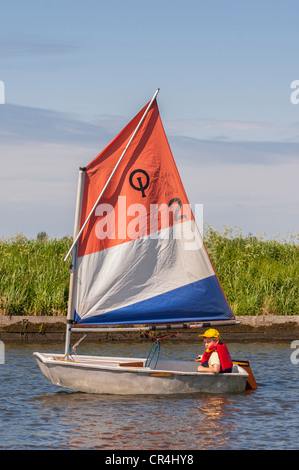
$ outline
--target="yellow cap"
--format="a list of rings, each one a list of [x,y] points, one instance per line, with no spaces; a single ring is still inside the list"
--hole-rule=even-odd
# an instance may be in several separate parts
[[[215,329],[211,329],[213,328],[206,330],[204,334],[200,335],[197,336],[200,337],[204,337],[215,338],[220,339],[220,335],[218,331]]]

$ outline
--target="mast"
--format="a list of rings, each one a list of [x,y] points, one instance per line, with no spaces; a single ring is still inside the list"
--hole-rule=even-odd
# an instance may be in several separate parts
[[[76,243],[72,245],[72,250],[73,250],[70,276],[69,289],[68,309],[67,318],[66,334],[65,343],[65,355],[69,354],[68,353],[70,342],[71,328],[74,318],[74,299],[73,301],[74,281],[75,271],[77,256],[77,236],[80,229],[81,213],[84,185],[85,176],[86,172],[86,168],[81,168],[80,166],[79,171],[76,205],[73,237],[76,239]]]

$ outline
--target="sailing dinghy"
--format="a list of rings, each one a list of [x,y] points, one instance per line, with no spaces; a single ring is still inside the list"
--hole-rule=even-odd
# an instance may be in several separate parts
[[[245,368],[235,363],[232,372],[216,374],[197,372],[197,363],[193,361],[165,360],[158,358],[142,358],[89,356],[73,354],[70,345],[71,331],[121,331],[205,327],[237,323],[220,285],[200,235],[166,137],[157,105],[158,89],[152,99],[99,155],[85,168],[80,168],[79,174],[73,244],[65,258],[72,256],[65,350],[65,354],[53,354],[33,353],[43,374],[53,384],[82,392],[112,394],[167,394],[207,392],[211,393],[240,392],[245,390],[248,376]]]

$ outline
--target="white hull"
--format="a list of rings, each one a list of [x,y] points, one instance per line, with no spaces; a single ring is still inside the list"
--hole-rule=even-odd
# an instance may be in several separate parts
[[[146,359],[140,359],[117,357],[86,356],[80,355],[65,359],[63,354],[43,354],[36,352],[34,355],[43,374],[49,381],[55,385],[87,393],[128,395],[126,394],[155,394],[153,395],[203,393],[229,393],[245,391],[248,374],[241,366],[234,365],[232,373],[224,374],[198,373],[197,368],[198,364],[194,362],[182,361],[159,360],[155,369],[145,366]]]

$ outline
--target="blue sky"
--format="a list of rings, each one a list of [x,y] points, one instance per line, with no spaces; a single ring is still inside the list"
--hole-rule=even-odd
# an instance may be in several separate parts
[[[299,80],[298,57],[299,29],[298,25],[299,5],[297,1],[266,0],[246,2],[224,0],[160,0],[142,1],[100,0],[22,1],[12,0],[1,4],[0,57],[0,79],[5,83],[5,104],[0,104],[0,238],[19,232],[33,238],[40,230],[57,237],[72,233],[78,167],[87,164],[141,108],[159,87],[158,103],[165,129],[191,203],[204,203],[204,221],[221,230],[224,224],[241,227],[244,234],[262,232],[271,237],[277,234],[298,233],[299,106],[291,103],[291,81]]]

